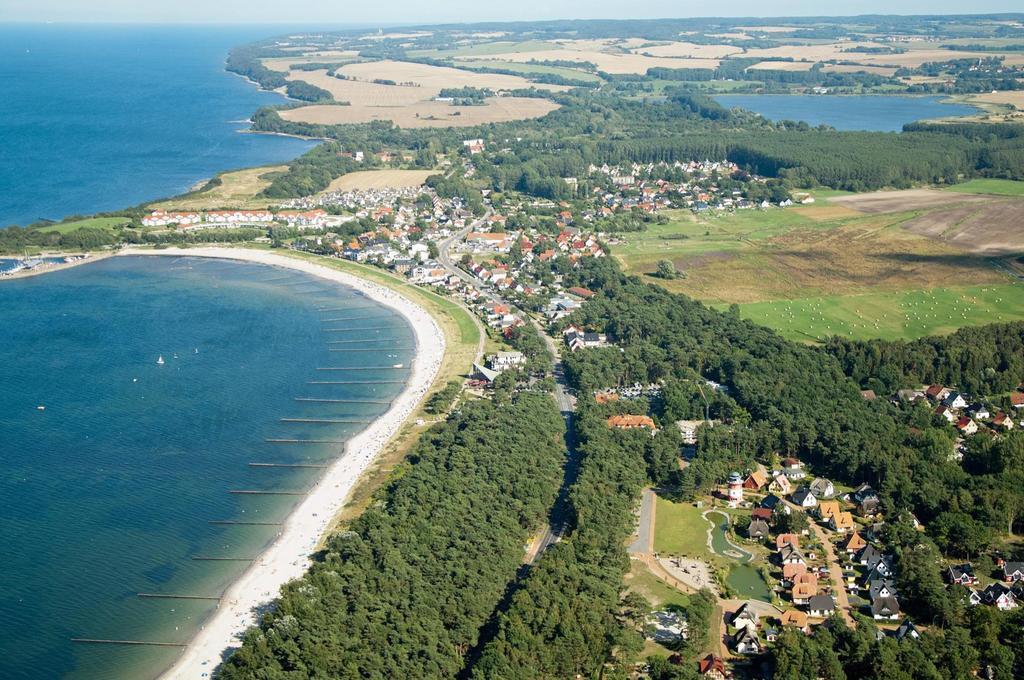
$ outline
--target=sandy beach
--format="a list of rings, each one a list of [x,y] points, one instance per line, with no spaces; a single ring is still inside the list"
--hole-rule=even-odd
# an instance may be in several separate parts
[[[125,249],[121,255],[146,255],[204,257],[246,261],[296,270],[358,289],[374,300],[397,311],[409,322],[414,331],[417,349],[408,383],[388,412],[351,439],[318,483],[289,516],[278,538],[226,592],[216,611],[195,636],[174,665],[160,676],[165,679],[188,679],[209,677],[225,655],[225,651],[238,646],[241,635],[256,622],[255,611],[273,601],[284,583],[303,575],[309,564],[309,556],[337,512],[341,510],[359,478],[393,435],[397,432],[425,395],[439,370],[445,351],[444,336],[436,321],[424,310],[393,290],[331,268],[265,251],[228,248],[196,248],[155,250]]]

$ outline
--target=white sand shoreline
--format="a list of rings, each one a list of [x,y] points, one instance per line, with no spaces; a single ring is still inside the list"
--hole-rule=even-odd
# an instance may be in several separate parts
[[[414,331],[416,346],[409,382],[387,412],[347,442],[343,453],[328,469],[314,488],[291,513],[277,538],[239,579],[228,588],[216,611],[203,625],[173,665],[159,677],[165,680],[202,678],[204,673],[211,675],[221,661],[225,650],[238,646],[241,635],[256,622],[255,610],[273,601],[284,583],[302,576],[308,568],[309,556],[335,516],[345,504],[359,478],[391,438],[402,426],[426,394],[439,370],[445,351],[444,336],[436,321],[421,307],[389,288],[321,265],[260,250],[209,247],[201,248],[148,250],[127,248],[118,255],[148,255],[220,258],[265,264],[296,270],[358,289],[372,299],[397,311],[408,321]]]

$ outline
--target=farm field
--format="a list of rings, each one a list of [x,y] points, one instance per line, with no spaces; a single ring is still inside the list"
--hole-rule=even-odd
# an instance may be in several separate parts
[[[364,123],[379,120],[388,120],[403,128],[448,127],[464,127],[489,123],[538,118],[558,108],[557,104],[545,99],[522,97],[499,97],[486,99],[486,106],[456,107],[444,102],[425,101],[401,105],[356,106],[312,105],[279,112],[281,117],[291,121],[328,124]]]
[[[458,62],[469,68],[475,67],[487,67],[505,69],[525,74],[550,74],[587,82],[599,83],[603,80],[597,75],[581,69],[557,66],[550,66],[542,64],[538,64],[484,60],[474,61],[462,60]]]
[[[128,224],[130,220],[124,217],[94,217],[85,219],[62,223],[40,228],[39,231],[46,233],[52,233],[67,234],[77,230],[86,228],[90,229],[109,230],[121,225]]]
[[[718,45],[698,44],[687,42],[672,42],[666,44],[633,48],[631,51],[637,54],[655,57],[692,58],[703,58],[718,59],[743,52],[743,48],[731,45]]]
[[[206,190],[151,204],[147,207],[152,209],[205,210],[224,208],[244,208],[248,209],[265,208],[272,202],[257,197],[257,195],[270,185],[271,181],[267,176],[277,172],[287,171],[286,165],[253,168],[219,174],[221,184]]]
[[[1024,284],[1017,282],[996,285],[940,288],[890,293],[870,293],[861,295],[821,297],[740,305],[740,316],[776,330],[789,339],[803,341],[821,340],[830,335],[838,335],[850,339],[908,339],[929,335],[950,333],[963,326],[1024,320]]]
[[[429,175],[436,174],[433,170],[407,170],[390,169],[386,170],[370,170],[349,173],[333,180],[325,192],[364,190],[386,188],[400,188],[421,186]]]
[[[616,74],[644,74],[648,69],[657,67],[670,68],[716,68],[720,61],[716,59],[686,59],[663,57],[649,57],[631,53],[616,53],[594,50],[580,50],[564,48],[522,53],[499,53],[491,56],[497,61],[527,62],[534,60],[544,61],[553,60],[588,62],[595,64],[599,70]]]

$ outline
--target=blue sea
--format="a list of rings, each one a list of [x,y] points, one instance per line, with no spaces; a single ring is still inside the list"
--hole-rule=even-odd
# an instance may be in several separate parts
[[[289,422],[285,418],[368,421],[385,412],[407,378],[415,336],[402,317],[353,290],[299,273],[260,265],[194,258],[115,257],[35,277],[0,282],[0,532],[5,553],[0,578],[0,678],[7,680],[70,678],[146,680],[171,663],[179,649],[72,643],[72,637],[185,643],[214,608],[214,601],[139,598],[139,593],[217,596],[246,569],[248,562],[195,560],[199,557],[251,558],[273,540],[279,526],[212,522],[281,522],[301,496],[231,494],[231,490],[305,491],[317,480],[320,468],[256,467],[249,463],[324,464],[339,456],[342,444],[288,443],[267,440],[346,440],[366,424]],[[389,381],[371,384],[322,384],[352,381]],[[327,371],[322,368],[373,369]]]
[[[933,118],[967,116],[978,113],[978,109],[969,105],[946,103],[944,97],[928,96],[868,95],[760,95],[736,94],[715,96],[716,101],[728,108],[738,107],[756,112],[773,121],[786,120],[803,121],[813,126],[825,124],[843,131],[901,131],[904,124]]]
[[[225,170],[282,162],[295,158],[313,146],[309,141],[277,136],[242,134],[252,113],[261,106],[287,101],[223,70],[225,57],[230,47],[282,33],[285,28],[265,27],[128,26],[0,24],[0,189],[0,226],[119,209],[187,191],[198,182]]]

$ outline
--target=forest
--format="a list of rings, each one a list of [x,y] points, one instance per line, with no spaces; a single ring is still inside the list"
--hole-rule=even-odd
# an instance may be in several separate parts
[[[428,430],[373,505],[343,531],[333,535],[304,578],[286,585],[273,611],[264,615],[259,627],[248,631],[243,644],[223,665],[217,676],[222,679],[303,678],[455,678],[463,669],[465,658],[522,562],[527,536],[541,524],[558,490],[564,456],[564,424],[550,395],[522,393],[466,403],[446,421]]]

